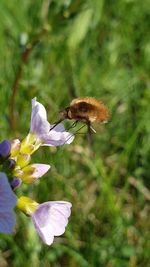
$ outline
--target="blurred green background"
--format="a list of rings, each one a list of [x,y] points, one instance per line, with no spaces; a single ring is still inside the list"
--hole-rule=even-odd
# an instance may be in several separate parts
[[[38,182],[33,185],[21,187],[16,193],[32,197],[39,202],[51,200],[68,200],[73,204],[72,213],[65,234],[59,238],[55,238],[55,243],[49,247],[43,244],[35,231],[30,219],[17,210],[17,225],[13,236],[1,235],[0,240],[0,267],[35,267],[77,267],[150,267],[150,222],[149,218],[150,184],[150,79],[149,75],[150,69],[150,8],[149,1],[131,0],[86,0],[38,0],[34,1],[0,0],[0,115],[1,119],[0,128],[0,134],[1,140],[5,138],[24,138],[28,132],[30,127],[31,99],[36,96],[38,101],[44,104],[48,112],[49,122],[55,122],[58,118],[58,111],[69,104],[72,99],[77,96],[93,96],[103,100],[109,108],[111,116],[108,124],[100,126],[94,138],[92,150],[93,158],[85,135],[77,135],[73,144],[55,148],[41,148],[32,157],[33,162],[52,164],[51,171]]]

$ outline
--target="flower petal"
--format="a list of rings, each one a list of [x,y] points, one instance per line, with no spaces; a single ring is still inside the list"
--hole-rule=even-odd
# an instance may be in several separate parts
[[[41,138],[43,142],[42,146],[58,146],[66,144],[70,144],[74,139],[74,135],[68,132],[57,132],[54,130],[53,130],[49,132],[50,133],[46,135],[42,135]]]
[[[50,124],[47,120],[47,116],[45,108],[42,104],[36,101],[36,98],[32,99],[32,107],[31,122],[30,133],[31,133],[35,134],[38,141],[40,140],[43,144],[41,145],[48,146],[58,146],[66,144],[70,144],[73,140],[74,138],[73,134],[70,133],[66,131],[62,123],[60,123],[54,127],[54,125],[50,125]]]
[[[35,97],[32,101],[32,106],[31,123],[30,132],[34,133],[38,135],[40,135],[44,133],[48,133],[50,129],[50,125],[47,120],[47,116],[45,108],[43,105],[36,101],[36,99]]]
[[[27,166],[22,169],[22,173],[21,173],[17,175],[17,169],[15,174],[14,172],[14,174],[22,180],[22,182],[29,184],[34,182],[36,180],[41,177],[49,170],[51,166],[46,164],[32,164]]]
[[[39,113],[43,119],[47,120],[47,113],[45,108],[42,104],[37,101],[36,102],[36,97],[32,99],[32,111],[31,120],[32,118],[32,117],[36,116],[37,113]]]
[[[55,132],[56,131],[56,132],[64,132],[65,131],[65,128],[64,125],[62,123],[57,124],[56,126],[55,125],[51,125],[50,129],[53,128]],[[55,127],[54,126],[55,126]]]
[[[54,237],[54,236],[58,236],[62,235],[65,231],[65,227],[67,226],[68,222],[68,216],[69,218],[71,212],[70,210],[72,205],[68,202],[62,201],[50,201],[39,205],[39,206],[35,212],[32,216],[32,220],[37,231],[45,244],[51,245],[53,243]]]
[[[17,198],[13,192],[9,184],[6,176],[4,173],[0,172],[0,232],[5,233],[10,233],[12,232],[16,222],[15,215],[12,209],[13,209],[17,202]]]
[[[8,211],[14,207],[16,205],[17,199],[16,195],[14,194],[12,190],[5,174],[1,172],[0,173],[0,212],[3,212]]]
[[[31,126],[30,131],[31,132],[37,135],[42,135],[40,134],[48,133],[50,128],[50,127],[49,123],[38,114],[37,114],[31,122]]]
[[[13,211],[6,211],[4,212],[0,212],[0,232],[3,233],[10,234],[13,230],[14,227],[16,223],[16,220],[15,215]]]
[[[5,140],[1,142],[0,145],[0,157],[5,158],[7,158],[9,156],[11,148],[11,143],[9,142],[11,141]]]
[[[51,166],[47,164],[32,164],[33,167],[35,167],[35,172],[34,173],[35,177],[39,178],[43,176],[47,171],[48,173],[48,169],[49,170]]]

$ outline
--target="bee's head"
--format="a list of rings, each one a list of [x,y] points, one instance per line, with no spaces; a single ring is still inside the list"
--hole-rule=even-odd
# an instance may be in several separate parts
[[[69,107],[68,107],[64,109],[59,111],[59,115],[62,120],[70,118],[68,116]]]

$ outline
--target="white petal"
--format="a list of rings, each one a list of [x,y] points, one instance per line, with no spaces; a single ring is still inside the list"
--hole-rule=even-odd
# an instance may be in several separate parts
[[[34,114],[39,113],[42,118],[46,120],[47,120],[47,113],[45,108],[42,104],[37,101],[36,100],[36,96],[33,100],[32,98],[32,110],[33,114],[31,115],[36,115]]]
[[[50,126],[49,122],[43,118],[41,117],[39,113],[36,114],[32,117],[31,122],[30,132],[37,134],[39,136],[43,134],[45,134],[49,132]]]
[[[61,123],[60,123],[54,127],[54,125],[50,125],[52,126],[50,127],[54,129],[54,131],[59,132],[64,132],[65,130],[65,128],[63,124]]]
[[[43,146],[58,146],[62,145],[69,144],[74,140],[74,135],[69,133],[70,132],[57,132],[53,130],[51,131],[47,134],[43,135],[40,137],[43,142]]]
[[[34,173],[35,177],[40,178],[41,177],[46,173],[47,173],[51,166],[46,164],[32,164],[33,167],[35,167],[35,172]]]
[[[70,133],[66,131],[62,123],[60,123],[55,127],[53,129],[51,128],[55,125],[50,125],[50,124],[47,120],[47,116],[46,111],[43,105],[36,101],[36,99],[35,97],[32,101],[32,108],[31,121],[30,132],[34,133],[43,144],[45,146],[58,146],[66,144],[70,144],[73,140],[74,138],[73,134]]]
[[[58,236],[62,235],[65,231],[65,227],[67,226],[68,222],[68,216],[69,218],[71,212],[70,210],[72,205],[68,202],[62,201],[50,201],[39,205],[38,209],[35,212],[32,216],[32,219],[36,229],[44,242],[49,245],[53,243],[54,236]]]
[[[49,132],[50,126],[50,125],[47,120],[47,115],[45,107],[40,103],[36,101],[36,98],[35,98],[33,99],[32,100],[32,107],[31,122],[30,131],[38,135]]]

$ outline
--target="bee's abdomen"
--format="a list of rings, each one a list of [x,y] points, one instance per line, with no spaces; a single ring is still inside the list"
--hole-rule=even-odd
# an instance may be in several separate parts
[[[93,122],[95,121],[100,122],[104,122],[108,120],[108,110],[106,106],[102,102],[92,98],[90,98],[86,101],[81,101],[81,99],[75,103],[75,99],[74,101],[70,106],[68,114],[70,119]],[[92,100],[93,101],[90,101],[88,100]]]

